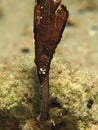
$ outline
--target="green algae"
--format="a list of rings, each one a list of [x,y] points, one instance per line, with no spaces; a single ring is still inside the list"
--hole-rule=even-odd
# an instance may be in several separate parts
[[[91,73],[86,73],[79,71],[78,67],[71,67],[71,66],[67,61],[63,59],[64,60],[54,58],[51,66],[50,73],[50,84],[49,107],[49,120],[43,123],[36,120],[37,116],[39,115],[40,109],[40,102],[41,98],[40,93],[40,87],[39,82],[37,77],[36,68],[34,62],[34,57],[32,54],[28,54],[20,57],[8,59],[5,64],[5,62],[1,62],[0,65],[0,123],[1,121],[0,126],[2,129],[2,125],[3,120],[1,119],[7,120],[10,118],[9,126],[7,122],[4,129],[7,130],[6,126],[12,127],[13,122],[12,120],[18,121],[19,122],[17,127],[20,129],[25,130],[32,130],[36,128],[36,130],[42,130],[42,128],[49,130],[58,130],[69,129],[73,130],[75,129],[84,130],[89,129],[88,125],[86,125],[90,122],[95,124],[98,123],[98,86],[98,75],[96,74]],[[69,121],[70,123],[71,121],[72,127],[68,128]]]

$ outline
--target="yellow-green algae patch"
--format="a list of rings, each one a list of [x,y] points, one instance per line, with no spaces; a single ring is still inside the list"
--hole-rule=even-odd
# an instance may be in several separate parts
[[[71,66],[66,60],[62,59],[63,60],[54,58],[52,64],[51,63],[50,76],[50,82],[49,109],[49,118],[46,122],[42,122],[36,121],[36,119],[40,111],[40,87],[37,76],[36,72],[36,68],[34,62],[34,58],[33,54],[29,54],[27,55],[22,56],[15,58],[15,57],[8,60],[4,60],[0,62],[0,130],[18,129],[27,130],[40,130],[56,130],[77,130],[91,130],[90,126],[89,128],[89,123],[92,124],[97,124],[98,122],[98,74],[80,72],[77,67],[71,67]]]

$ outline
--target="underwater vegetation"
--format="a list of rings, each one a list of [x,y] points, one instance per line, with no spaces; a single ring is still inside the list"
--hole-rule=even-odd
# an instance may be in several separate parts
[[[19,57],[18,56],[14,62],[12,62],[13,58],[9,59],[8,62],[4,63],[4,59],[0,64],[0,129],[2,130],[3,129],[8,130],[12,128],[13,129],[32,130],[36,128],[36,130],[42,130],[42,128],[51,130],[62,130],[67,128],[72,130],[76,129],[83,130],[90,129],[89,123],[90,124],[97,124],[98,122],[98,75],[96,74],[84,73],[80,71],[76,66],[76,68],[71,67],[70,63],[63,59],[60,59],[54,58],[51,65],[50,74],[50,83],[49,92],[50,90],[49,99],[49,119],[46,121],[41,122],[35,119],[40,111],[40,99],[41,101],[40,86],[39,81],[37,77],[36,68],[34,63],[32,59],[34,59],[34,55],[32,54],[26,54],[26,55]],[[5,122],[5,126],[4,124],[3,122]],[[67,125],[70,124],[72,125]]]

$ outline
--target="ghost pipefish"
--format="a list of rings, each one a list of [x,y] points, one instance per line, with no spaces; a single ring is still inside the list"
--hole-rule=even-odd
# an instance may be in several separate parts
[[[48,117],[48,107],[49,89],[49,74],[50,64],[53,57],[53,55],[57,46],[61,39],[62,35],[64,29],[69,15],[67,10],[65,6],[61,4],[61,0],[37,0],[36,3],[34,11],[34,29],[35,47],[35,63],[37,67],[37,71],[41,87],[41,107],[39,119],[40,120],[42,121],[47,119]]]

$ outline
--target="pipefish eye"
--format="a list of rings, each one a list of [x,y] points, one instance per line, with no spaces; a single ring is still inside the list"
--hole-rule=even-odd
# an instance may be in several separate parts
[[[35,19],[35,23],[37,26],[40,22],[40,16],[36,16]]]

